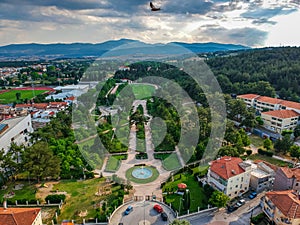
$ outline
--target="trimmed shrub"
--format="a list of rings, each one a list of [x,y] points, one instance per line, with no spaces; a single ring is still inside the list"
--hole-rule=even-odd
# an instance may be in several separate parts
[[[56,195],[48,195],[45,199],[46,202],[48,202],[48,201],[53,204],[54,203],[60,203],[61,201],[64,202],[66,198],[67,197],[63,194],[60,194]]]

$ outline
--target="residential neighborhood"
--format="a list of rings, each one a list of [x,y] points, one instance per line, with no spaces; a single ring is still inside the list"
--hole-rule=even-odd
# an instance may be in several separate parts
[[[268,55],[266,61],[277,62],[277,58],[283,54],[292,59],[299,48],[278,48],[255,51],[229,51],[214,53],[205,52],[195,56],[183,55],[173,57],[155,56],[166,60],[161,62],[149,60],[135,63],[135,55],[128,58],[121,56],[107,57],[98,61],[94,58],[61,58],[36,61],[0,61],[0,204],[0,225],[179,225],[238,225],[299,224],[300,181],[300,94],[297,88],[282,87],[272,80],[259,79],[265,76],[265,70],[272,74],[273,66],[268,67],[262,72],[247,72],[239,73],[235,70],[243,70],[246,59],[253,68],[261,62],[261,55]],[[218,91],[208,92],[207,83],[201,87],[186,71],[199,72],[199,66],[208,66],[217,75],[210,77],[209,84],[219,83]],[[272,76],[284,79],[279,72]],[[237,68],[227,69],[236,63]]]

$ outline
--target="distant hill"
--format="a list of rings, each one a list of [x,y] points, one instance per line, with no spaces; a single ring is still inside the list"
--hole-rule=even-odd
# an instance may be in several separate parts
[[[121,39],[119,40],[113,40],[95,44],[87,43],[77,43],[65,44],[61,43],[53,44],[38,44],[34,43],[28,44],[13,44],[5,46],[0,47],[0,58],[4,58],[37,57],[42,58],[46,57],[53,58],[68,58],[95,57],[100,56],[112,49],[113,49],[119,46],[127,45],[132,46],[128,49],[124,50],[122,48],[122,52],[126,51],[126,54],[133,54],[137,52],[141,54],[155,54],[155,49],[150,47],[159,47],[160,53],[165,54],[178,54],[178,52],[174,51],[174,45],[178,45],[183,47],[195,53],[215,52],[220,51],[239,50],[248,49],[250,48],[245,46],[239,45],[230,44],[210,43],[190,43],[174,42],[166,44],[147,44],[139,41],[127,39]]]

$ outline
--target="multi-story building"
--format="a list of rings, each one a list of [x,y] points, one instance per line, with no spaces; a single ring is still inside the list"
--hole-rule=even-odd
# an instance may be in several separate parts
[[[236,157],[231,157],[226,156],[210,162],[210,167],[207,174],[207,183],[213,187],[213,188],[222,192],[231,198],[237,197],[247,191],[248,191],[249,187],[250,180],[251,166],[250,164],[246,163],[241,159]]]
[[[300,168],[295,168],[281,167],[276,170],[276,171],[273,189],[276,191],[289,190],[291,190],[300,191]]]
[[[252,94],[246,94],[244,95],[238,95],[237,98],[242,100],[246,103],[248,107],[252,107],[256,109],[256,111],[260,113],[264,123],[264,127],[269,130],[280,134],[284,130],[293,130],[299,124],[300,108],[300,103],[274,98]]]
[[[250,180],[250,188],[255,191],[258,192],[260,192],[264,190],[271,190],[273,187],[274,180],[275,175],[275,171],[263,162],[259,162],[259,163],[250,165],[252,166],[252,168]]]
[[[40,208],[8,208],[5,206],[2,208],[0,208],[0,225],[43,225],[42,221],[41,210]]]
[[[0,124],[0,149],[4,149],[6,153],[12,142],[13,142],[19,145],[23,144],[27,144],[29,140],[29,133],[33,132],[33,130],[31,121],[31,117],[32,116],[28,115],[24,117],[18,117],[1,121]]]
[[[291,190],[287,190],[289,191],[275,191],[267,192],[262,200],[261,204],[262,206],[263,211],[272,222],[277,225],[299,225],[300,223],[300,206],[299,193],[296,192]]]
[[[282,102],[282,100],[281,99],[273,98],[265,96],[260,96],[254,99],[254,108],[260,112],[274,110],[279,110],[280,108],[280,102]]]
[[[277,133],[280,133],[285,130],[293,130],[296,128],[300,114],[295,111],[291,110],[275,110],[273,111],[263,112],[261,113],[261,117],[264,122],[263,126],[267,129]]]
[[[243,100],[247,105],[247,107],[254,107],[254,100],[260,96],[256,94],[242,94],[244,95],[239,95],[238,94],[237,99]]]

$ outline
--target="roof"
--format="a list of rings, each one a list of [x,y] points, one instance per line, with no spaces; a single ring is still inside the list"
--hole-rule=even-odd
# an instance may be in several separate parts
[[[283,101],[283,100],[275,98],[265,96],[261,96],[255,99],[258,101],[263,102],[264,102],[272,104],[278,104]]]
[[[237,98],[250,99],[254,99],[260,96],[261,95],[253,94],[244,94],[242,95],[238,95]]]
[[[261,114],[269,115],[277,118],[287,119],[288,118],[298,117],[300,114],[292,110],[272,110],[274,111],[262,112]]]
[[[281,102],[281,105],[286,107],[300,110],[300,103],[289,101],[284,100],[284,101]]]
[[[293,169],[286,167],[280,167],[279,169],[284,173],[287,178],[291,178],[294,177],[298,180],[300,180],[300,168],[291,168]]]
[[[9,119],[7,119],[0,121],[0,124],[6,124],[8,125],[8,129],[6,129],[6,132],[1,133],[0,136],[1,137],[10,130],[12,129],[19,123],[27,117],[28,116],[22,116],[24,117],[17,117]],[[28,114],[29,118],[30,116]]]
[[[245,171],[239,164],[243,162],[243,160],[239,158],[235,157],[233,157],[225,156],[221,158],[213,161],[211,163],[210,170],[226,180],[232,177],[245,172]]]
[[[275,191],[267,192],[266,195],[270,201],[274,202],[273,203],[286,217],[291,218],[300,218],[300,202],[299,198],[297,194],[291,190],[286,190],[288,191]]]
[[[5,208],[0,208],[0,225],[32,225],[37,216],[41,210],[40,208],[11,208],[3,209]]]
[[[255,160],[254,163],[259,164],[261,162],[262,162],[269,167],[275,171],[279,168],[277,166],[263,160]]]

